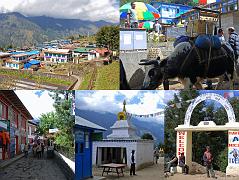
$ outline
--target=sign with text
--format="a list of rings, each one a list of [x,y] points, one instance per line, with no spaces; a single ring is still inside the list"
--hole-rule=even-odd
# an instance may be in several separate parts
[[[190,125],[190,121],[192,113],[195,107],[200,103],[206,100],[213,100],[219,103],[223,106],[227,113],[228,118],[228,122],[231,123],[237,122],[236,121],[235,116],[233,108],[228,100],[222,96],[218,94],[212,93],[206,93],[202,94],[195,99],[194,100],[189,106],[186,112],[186,113],[184,121],[184,125]]]
[[[187,132],[183,131],[178,131],[177,134],[177,155],[178,157],[181,153],[185,153],[186,143],[186,137],[187,133],[186,135]]]
[[[239,131],[228,131],[228,165],[230,165],[239,166]]]

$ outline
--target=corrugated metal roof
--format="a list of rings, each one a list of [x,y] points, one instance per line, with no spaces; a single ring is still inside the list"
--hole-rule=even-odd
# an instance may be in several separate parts
[[[75,125],[78,126],[76,125],[80,126],[93,129],[95,130],[99,130],[106,131],[106,129],[100,126],[85,119],[79,116],[75,116]]]
[[[89,52],[90,52],[90,51],[95,49],[96,48],[91,48],[81,47],[83,48],[78,48],[74,49],[74,52],[78,52],[82,53],[86,52],[84,53]]]

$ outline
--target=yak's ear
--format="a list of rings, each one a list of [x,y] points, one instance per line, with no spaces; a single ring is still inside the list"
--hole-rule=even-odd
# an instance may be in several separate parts
[[[160,63],[160,67],[165,67],[167,63],[167,59],[163,59]]]

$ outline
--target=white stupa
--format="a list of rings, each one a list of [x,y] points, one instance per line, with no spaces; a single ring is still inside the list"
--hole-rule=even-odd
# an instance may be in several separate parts
[[[127,115],[125,105],[126,107],[126,101],[124,101],[123,105],[123,111],[118,113],[118,119],[111,128],[112,130],[112,134],[108,135],[107,138],[108,139],[125,139],[136,140],[141,138],[136,135],[136,127],[132,125],[131,121],[131,117]]]
[[[115,163],[126,164],[130,168],[130,155],[133,149],[135,150],[136,160],[136,169],[149,165],[153,164],[153,153],[154,141],[150,140],[144,140],[139,138],[136,134],[136,128],[131,121],[131,117],[127,114],[126,109],[126,103],[124,100],[123,107],[123,111],[118,113],[117,117],[117,121],[111,126],[112,132],[107,138],[100,141],[93,141],[92,164],[95,165],[99,165],[107,163]]]

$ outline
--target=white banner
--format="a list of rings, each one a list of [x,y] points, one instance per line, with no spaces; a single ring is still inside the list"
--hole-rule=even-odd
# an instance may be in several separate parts
[[[239,131],[228,131],[228,165],[239,166]]]

